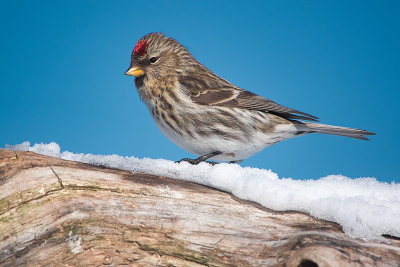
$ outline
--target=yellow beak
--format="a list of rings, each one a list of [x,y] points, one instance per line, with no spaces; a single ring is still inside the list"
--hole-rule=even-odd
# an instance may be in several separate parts
[[[134,77],[139,77],[143,75],[144,75],[144,71],[139,67],[133,66],[129,68],[125,73],[125,75],[136,76]]]

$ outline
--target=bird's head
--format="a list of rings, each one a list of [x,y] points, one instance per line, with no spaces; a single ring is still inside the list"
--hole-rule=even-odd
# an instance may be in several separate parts
[[[137,77],[145,77],[148,79],[159,79],[171,75],[175,75],[183,72],[186,64],[194,59],[188,51],[180,44],[176,40],[167,37],[161,33],[150,33],[141,38],[136,44],[131,55],[131,64],[125,74]]]

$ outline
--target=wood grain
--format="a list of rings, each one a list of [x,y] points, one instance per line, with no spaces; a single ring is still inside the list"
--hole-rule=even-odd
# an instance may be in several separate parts
[[[384,242],[365,241],[348,237],[337,224],[317,219],[299,212],[278,212],[266,209],[257,204],[239,199],[227,193],[200,185],[164,177],[107,168],[53,158],[28,152],[18,152],[0,149],[0,266],[7,266],[228,266],[400,266],[400,241],[394,237]]]

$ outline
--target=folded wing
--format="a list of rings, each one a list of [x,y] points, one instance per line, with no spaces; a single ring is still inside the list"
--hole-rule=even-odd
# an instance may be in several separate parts
[[[230,86],[230,84],[224,80],[225,86],[221,88],[209,89],[205,83],[195,83],[181,78],[180,82],[190,94],[192,101],[198,104],[205,105],[222,106],[227,107],[261,111],[274,114],[287,119],[297,119],[314,121],[318,121],[318,118],[309,114],[277,104],[273,101],[253,93],[234,86]]]

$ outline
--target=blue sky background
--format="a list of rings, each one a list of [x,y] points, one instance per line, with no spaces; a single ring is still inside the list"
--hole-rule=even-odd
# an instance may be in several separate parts
[[[198,60],[222,77],[243,88],[269,98],[281,104],[320,117],[322,123],[366,129],[377,133],[369,142],[336,136],[310,135],[285,141],[268,148],[245,161],[241,165],[271,169],[281,176],[299,179],[316,178],[330,174],[341,174],[352,177],[376,177],[382,181],[400,181],[399,101],[400,97],[400,1],[251,1],[154,1],[2,1],[0,11],[0,58],[0,147],[25,141],[36,142],[57,142],[63,150],[97,154],[109,154],[177,160],[191,155],[173,144],[160,133],[154,124],[144,104],[140,101],[131,77],[123,75],[129,64],[131,52],[137,40],[148,32],[161,31],[183,43]]]

